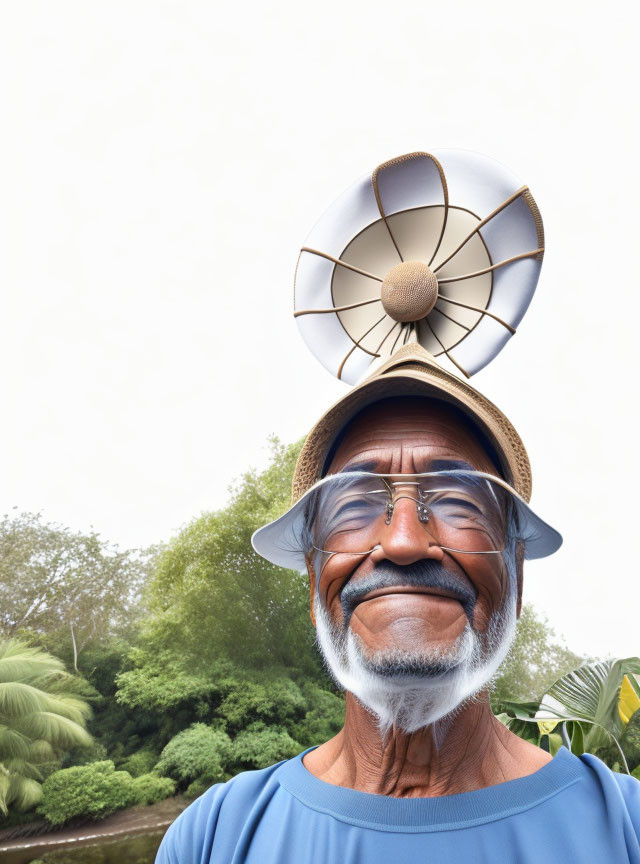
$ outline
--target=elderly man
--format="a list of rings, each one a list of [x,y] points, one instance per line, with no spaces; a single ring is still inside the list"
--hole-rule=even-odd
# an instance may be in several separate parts
[[[270,562],[309,573],[311,615],[320,651],[336,683],[346,692],[346,722],[338,735],[270,768],[243,773],[211,788],[176,820],[162,842],[156,864],[375,864],[466,861],[481,864],[640,863],[640,782],[615,773],[591,754],[578,757],[562,746],[554,757],[511,733],[492,713],[488,694],[512,643],[522,603],[524,559],[549,556],[561,545],[561,536],[530,510],[531,474],[527,454],[517,431],[495,405],[434,359],[435,353],[468,377],[496,356],[521,320],[535,290],[544,247],[541,218],[531,194],[504,167],[469,152],[443,151],[436,154],[412,153],[384,163],[344,193],[314,228],[301,252],[296,275],[296,315],[309,347],[340,379],[357,384],[320,419],[307,438],[295,468],[292,506],[282,517],[254,533],[253,548]]]
[[[529,480],[528,462],[518,434],[495,406],[453,376],[445,376],[422,348],[409,344],[364,385],[352,391],[320,421],[307,440],[296,469],[297,504],[281,519],[256,533],[254,544],[263,555],[290,566],[303,555],[309,572],[311,615],[326,665],[346,693],[346,724],[336,737],[270,768],[244,773],[211,788],[176,820],[162,842],[157,864],[328,862],[495,862],[640,862],[640,782],[614,773],[594,756],[576,757],[563,747],[554,757],[512,734],[490,711],[490,684],[512,641],[521,606],[523,556],[536,557],[558,548],[559,536],[535,516],[507,480],[525,489]],[[313,477],[312,465],[325,478],[303,491]]]

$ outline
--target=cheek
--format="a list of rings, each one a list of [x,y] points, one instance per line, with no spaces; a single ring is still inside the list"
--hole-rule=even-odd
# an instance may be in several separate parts
[[[352,576],[357,567],[353,560],[340,560],[340,556],[336,556],[328,561],[324,567],[318,582],[318,593],[321,601],[335,622],[342,620],[342,609],[340,601],[340,594],[346,583]]]
[[[473,616],[473,623],[475,628],[480,631],[484,631],[488,626],[491,615],[503,608],[508,594],[509,584],[509,574],[505,563],[501,559],[497,561],[492,559],[479,562],[475,567],[466,571],[477,592],[477,599]]]

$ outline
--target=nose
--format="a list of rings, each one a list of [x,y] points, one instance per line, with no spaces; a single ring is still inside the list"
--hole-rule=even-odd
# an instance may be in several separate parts
[[[390,522],[382,530],[378,546],[371,556],[373,561],[386,559],[401,566],[405,566],[427,558],[439,561],[443,560],[444,554],[430,530],[429,522],[421,522],[418,517],[417,502],[406,498],[397,498]]]

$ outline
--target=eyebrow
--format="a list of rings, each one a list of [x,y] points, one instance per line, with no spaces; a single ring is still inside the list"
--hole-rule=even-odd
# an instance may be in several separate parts
[[[429,471],[465,470],[468,471],[476,471],[477,469],[469,463],[463,460],[434,460],[430,465]]]
[[[453,460],[442,459],[434,460],[429,466],[429,472],[445,471],[449,470],[453,471],[457,470],[474,471],[478,470],[473,465],[463,460]],[[361,472],[375,472],[379,464],[374,460],[367,460],[369,461],[354,462],[343,467],[338,473]]]
[[[374,460],[368,460],[370,461],[355,462],[345,466],[337,473],[360,472],[358,471],[367,472],[375,472],[375,470],[378,466],[378,463]]]

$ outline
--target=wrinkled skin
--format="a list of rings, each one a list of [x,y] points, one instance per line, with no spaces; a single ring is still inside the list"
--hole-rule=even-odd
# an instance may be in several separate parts
[[[358,790],[401,797],[424,797],[468,791],[530,774],[552,757],[509,732],[491,713],[488,692],[482,693],[475,703],[465,704],[448,725],[444,742],[436,749],[429,726],[410,734],[394,728],[388,739],[382,742],[373,715],[349,692],[345,726],[337,736],[304,756],[304,766],[321,779]],[[376,404],[365,410],[348,427],[327,472],[332,475],[360,463],[374,463],[365,470],[397,474],[442,470],[444,462],[467,463],[472,469],[494,474],[499,472],[473,430],[457,412],[442,402],[408,397]],[[404,498],[397,502],[390,525],[384,528],[376,549],[364,557],[337,555],[329,559],[318,575],[309,559],[311,617],[315,626],[315,591],[335,624],[343,626],[340,596],[345,585],[365,578],[383,560],[402,567],[427,558],[440,562],[456,580],[477,594],[470,623],[479,633],[484,631],[493,612],[501,607],[508,589],[508,574],[501,555],[462,555],[443,551],[418,518],[415,503]],[[360,600],[347,624],[359,636],[367,654],[388,649],[422,653],[451,646],[464,629],[468,619],[458,599],[408,586]],[[517,614],[519,618],[522,600],[522,555],[518,566]]]

